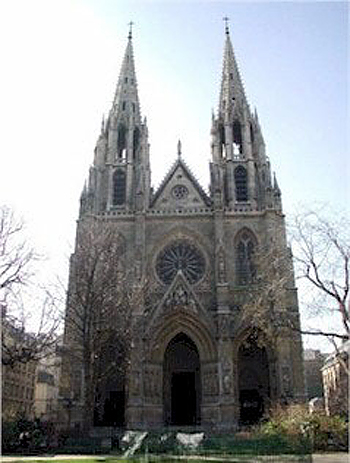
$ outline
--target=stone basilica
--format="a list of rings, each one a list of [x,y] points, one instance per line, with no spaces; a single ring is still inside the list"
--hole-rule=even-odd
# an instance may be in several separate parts
[[[157,190],[152,189],[147,120],[141,118],[133,51],[132,36],[130,32],[111,110],[98,138],[88,182],[83,191],[77,230],[77,245],[91,220],[103,229],[107,224],[115,228],[121,240],[131,286],[137,286],[147,276],[147,303],[139,299],[132,311],[133,326],[132,349],[127,373],[122,380],[111,381],[102,392],[102,425],[125,426],[130,429],[171,426],[189,426],[205,428],[234,429],[237,425],[257,422],[274,402],[304,400],[304,386],[301,337],[297,331],[284,331],[268,336],[254,321],[254,317],[244,317],[246,294],[254,290],[259,294],[259,270],[254,261],[256,250],[276,241],[287,251],[281,193],[275,177],[271,178],[270,165],[257,115],[250,110],[243,87],[228,29],[226,24],[222,77],[218,111],[212,119],[211,140],[210,187],[208,194],[197,181],[182,158],[180,142],[177,158]],[[288,282],[284,295],[278,302],[278,317],[288,317],[290,313],[299,324],[297,292],[294,282],[293,268],[289,251]],[[77,405],[70,424],[82,425],[83,416]],[[66,322],[65,338],[66,348],[73,336]],[[75,290],[71,268],[69,293]],[[79,381],[79,361],[72,376]],[[66,321],[71,317],[67,308]]]

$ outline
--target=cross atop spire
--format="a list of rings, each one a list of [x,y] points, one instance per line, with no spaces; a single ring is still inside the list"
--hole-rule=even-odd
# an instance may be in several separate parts
[[[182,151],[182,146],[180,138],[178,141],[177,148],[177,153],[179,158],[181,157]]]
[[[230,19],[228,18],[230,17],[225,16],[223,19],[223,20],[225,23],[225,32],[228,36],[229,34],[229,28],[228,24]]]
[[[131,20],[128,24],[129,26],[129,30],[128,39],[131,40],[132,38],[132,28],[134,24],[133,20],[132,22]]]

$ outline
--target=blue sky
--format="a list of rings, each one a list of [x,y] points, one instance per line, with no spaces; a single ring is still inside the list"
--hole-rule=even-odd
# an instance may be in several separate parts
[[[223,15],[229,16],[232,41],[251,108],[257,108],[269,156],[281,188],[284,210],[288,216],[301,203],[312,206],[316,200],[344,210],[349,203],[349,166],[347,145],[348,21],[348,5],[344,2],[250,2],[162,1],[68,0],[55,1],[41,0],[2,2],[0,9],[0,36],[2,49],[3,82],[0,89],[1,106],[0,111],[2,162],[0,173],[1,201],[11,205],[26,219],[30,236],[37,247],[48,256],[47,271],[67,275],[67,260],[74,238],[80,193],[90,165],[103,114],[107,114],[110,108],[125,48],[129,20],[134,22],[134,50],[142,114],[148,118],[153,184],[158,185],[176,156],[177,139],[181,139],[184,158],[204,187],[208,187],[209,175],[211,111],[218,106],[224,39]]]

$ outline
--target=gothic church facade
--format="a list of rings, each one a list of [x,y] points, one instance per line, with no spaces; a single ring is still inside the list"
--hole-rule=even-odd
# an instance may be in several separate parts
[[[130,32],[111,110],[98,138],[88,183],[83,191],[77,230],[77,241],[89,222],[115,227],[123,243],[131,286],[136,286],[147,277],[148,303],[139,300],[133,311],[132,351],[126,377],[102,393],[104,405],[120,417],[103,424],[123,424],[129,428],[161,427],[165,425],[213,427],[231,429],[241,423],[251,423],[259,420],[274,402],[304,400],[304,387],[301,338],[298,332],[276,332],[273,340],[250,318],[244,317],[246,294],[257,288],[258,271],[253,258],[257,250],[276,240],[287,250],[280,189],[271,171],[258,118],[249,108],[233,50],[229,31],[226,26],[222,77],[218,113],[212,118],[210,176],[210,192],[206,192],[195,178],[182,158],[180,142],[177,157],[157,191],[152,190],[147,122],[141,118],[134,60],[132,37]],[[287,287],[278,308],[284,318],[291,312],[299,324],[297,293],[294,283],[293,267],[290,261]],[[70,344],[68,323],[66,329],[66,345]],[[82,422],[82,414],[77,411],[74,420]],[[70,280],[70,292],[75,285]]]

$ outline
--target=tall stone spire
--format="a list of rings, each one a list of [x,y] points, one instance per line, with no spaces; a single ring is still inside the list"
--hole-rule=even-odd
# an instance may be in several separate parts
[[[252,114],[249,107],[231,41],[228,23],[228,18],[224,18],[225,22],[225,39],[222,74],[218,114],[212,118],[211,141],[212,158],[211,169],[211,193],[215,207],[220,208],[227,206],[233,209],[244,205],[252,210],[262,208],[266,202],[264,195],[266,179],[270,179],[270,172],[265,153],[265,147],[259,124],[256,115]]]
[[[132,38],[132,32],[131,25],[134,23],[130,23],[130,29],[128,37],[128,41],[125,52],[120,73],[112,106],[111,113],[119,116],[124,115],[129,117],[132,115],[135,123],[137,124],[141,123],[140,109],[135,68]]]
[[[132,22],[130,28],[125,52],[112,105],[107,120],[102,123],[101,132],[97,141],[93,165],[90,170],[88,191],[83,191],[81,214],[88,212],[103,213],[115,210],[125,210],[129,211],[142,210],[148,207],[150,194],[150,177],[148,131],[146,121],[142,122],[139,101],[133,51],[132,36]]]
[[[239,70],[232,46],[228,24],[227,25],[228,18],[223,18],[226,22],[225,31],[226,38],[224,52],[222,76],[219,106],[219,116],[226,120],[232,118],[235,111],[239,106],[243,109],[243,106],[248,107],[243,85],[240,75]]]

